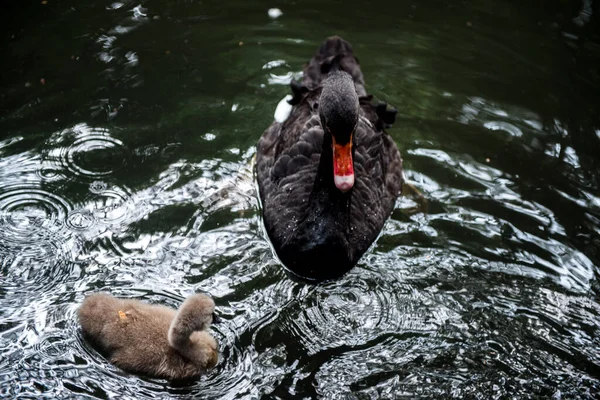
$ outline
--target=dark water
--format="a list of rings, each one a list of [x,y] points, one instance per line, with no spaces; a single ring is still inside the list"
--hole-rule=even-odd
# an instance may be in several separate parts
[[[10,1],[3,4],[0,101],[0,398],[360,398],[593,398],[600,395],[600,305],[599,301],[600,221],[600,43],[597,1],[399,1],[393,2],[249,1],[47,1]],[[400,199],[379,240],[350,273],[336,281],[312,286],[290,280],[275,259],[263,232],[252,169],[255,143],[272,120],[276,103],[289,92],[287,85],[324,38],[336,32],[353,43],[371,93],[401,110],[391,133],[404,155],[407,176],[427,201],[410,192]],[[217,368],[192,386],[174,387],[161,380],[138,378],[112,367],[83,341],[74,315],[85,294],[101,290],[176,307],[191,292],[206,291],[214,295],[223,323],[213,328],[223,353]],[[277,20],[267,15],[271,6],[284,12]]]

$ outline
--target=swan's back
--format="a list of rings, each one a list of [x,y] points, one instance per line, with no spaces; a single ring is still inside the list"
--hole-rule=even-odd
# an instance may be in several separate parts
[[[350,43],[338,36],[333,36],[324,41],[304,69],[303,79],[302,83],[308,88],[313,89],[319,87],[331,71],[338,69],[347,72],[353,79],[359,96],[366,95],[364,78],[357,59]]]

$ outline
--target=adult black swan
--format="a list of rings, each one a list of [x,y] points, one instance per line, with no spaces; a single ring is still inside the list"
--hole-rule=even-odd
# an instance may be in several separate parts
[[[293,98],[288,102],[293,106],[288,118],[284,122],[275,121],[264,133],[258,142],[256,166],[265,227],[277,254],[285,266],[294,273],[304,278],[315,280],[335,278],[350,270],[377,237],[390,213],[401,190],[403,181],[401,156],[393,140],[382,128],[394,122],[396,110],[387,110],[386,104],[373,105],[371,96],[365,92],[363,75],[350,43],[335,35],[327,39],[305,67],[302,83],[292,82]]]

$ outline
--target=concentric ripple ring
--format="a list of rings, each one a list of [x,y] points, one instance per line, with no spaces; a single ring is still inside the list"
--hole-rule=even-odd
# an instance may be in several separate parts
[[[5,255],[0,262],[0,274],[4,288],[12,288],[16,291],[38,292],[57,287],[58,283],[68,279],[76,269],[74,262],[81,248],[80,240],[71,234],[64,221],[72,208],[71,204],[58,195],[42,189],[27,187],[23,185],[17,185],[3,189],[5,193],[0,193],[0,253]]]
[[[66,152],[66,160],[67,168],[74,173],[81,176],[92,177],[99,177],[111,174],[117,169],[123,166],[126,160],[125,153],[126,151],[123,142],[108,135],[109,133],[95,132],[76,139]]]
[[[120,169],[127,163],[128,155],[128,150],[122,141],[112,136],[108,129],[92,127],[83,122],[65,130],[57,132],[45,143],[48,148],[46,157],[49,164],[44,168],[58,171],[65,170],[70,174],[81,178],[96,179],[101,178],[111,174]]]

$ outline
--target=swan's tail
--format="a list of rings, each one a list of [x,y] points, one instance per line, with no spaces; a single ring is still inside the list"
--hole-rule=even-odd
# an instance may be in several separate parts
[[[366,92],[364,88],[364,79],[359,64],[358,60],[354,55],[352,47],[350,43],[338,36],[332,36],[325,40],[321,45],[314,56],[309,62],[304,69],[303,85],[310,89],[317,88],[330,72],[337,70],[341,70],[350,74],[353,78],[359,96],[365,96]]]

